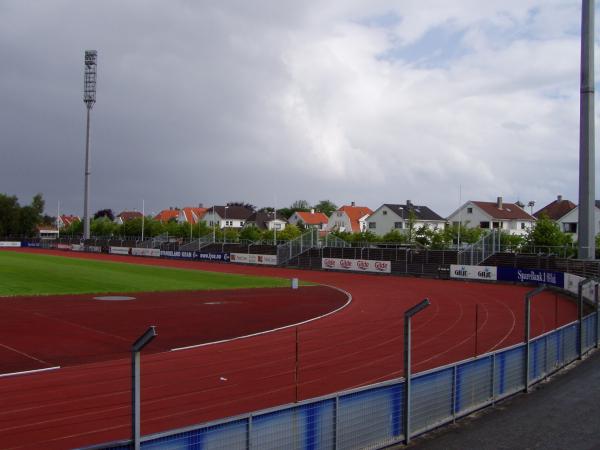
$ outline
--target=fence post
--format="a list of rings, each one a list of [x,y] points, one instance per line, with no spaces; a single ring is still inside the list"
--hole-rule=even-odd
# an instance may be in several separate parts
[[[598,346],[600,339],[600,305],[598,297],[598,284],[597,282],[594,286],[594,298],[596,305],[596,348],[598,348]]]
[[[546,289],[546,285],[542,285],[527,293],[525,297],[525,353],[524,376],[524,385],[525,383],[524,391],[526,394],[529,390],[530,360],[530,337],[531,331],[530,318],[531,302],[532,298],[540,293]]]
[[[134,446],[134,450],[140,450],[140,367],[140,351],[157,335],[155,326],[150,326],[144,334],[139,337],[134,343],[131,350],[132,356],[132,438]]]
[[[411,387],[411,318],[418,313],[430,305],[430,300],[426,298],[409,309],[405,311],[404,316],[404,365],[405,379],[403,413],[405,442],[406,446],[410,440],[410,421]]]
[[[583,279],[578,284],[578,334],[577,338],[578,348],[578,359],[581,360],[583,355],[583,286],[593,281],[592,279]]]

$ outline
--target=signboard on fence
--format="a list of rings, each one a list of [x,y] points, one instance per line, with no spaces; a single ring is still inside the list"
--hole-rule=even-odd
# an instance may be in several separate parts
[[[60,250],[71,250],[71,244],[67,244],[59,243],[57,245],[56,243],[56,248]]]
[[[580,276],[566,273],[564,275],[564,289],[578,296],[579,283],[586,279]],[[596,282],[588,282],[583,287],[583,297],[591,301],[595,301],[595,288]]]
[[[228,253],[212,253],[200,252],[196,252],[196,258],[200,260],[211,261],[229,262],[230,260],[230,254]]]
[[[177,251],[165,250],[161,250],[160,252],[160,256],[163,257],[171,258],[186,259],[194,259],[195,255],[196,252],[192,251]]]
[[[543,270],[533,269],[510,268],[506,267],[498,267],[497,270],[498,281],[508,281],[526,283],[530,283],[545,284],[555,286],[562,288],[564,285],[564,274],[561,272],[556,272]]]
[[[364,260],[331,258],[322,258],[322,268],[326,269],[352,271],[378,273],[391,273],[391,261]]]
[[[112,246],[110,247],[109,248],[109,253],[113,254],[124,255],[129,255],[130,253],[130,247],[118,247]]]
[[[277,256],[275,255],[249,254],[243,253],[230,253],[230,261],[236,263],[256,264],[263,265],[277,265]]]
[[[71,250],[74,251],[82,252],[86,250],[85,249],[84,245],[78,244],[71,244]]]
[[[160,249],[148,248],[132,248],[131,250],[131,254],[135,256],[156,257],[160,257],[161,253]]]
[[[86,246],[85,248],[87,252],[97,253],[101,253],[102,251],[102,247],[100,246]]]
[[[21,242],[19,241],[0,241],[0,247],[6,247],[4,248],[13,247],[11,248],[17,247],[21,247]]]
[[[462,265],[450,265],[450,277],[458,279],[467,279],[478,280],[493,281],[497,281],[497,268],[494,266],[484,266]]]

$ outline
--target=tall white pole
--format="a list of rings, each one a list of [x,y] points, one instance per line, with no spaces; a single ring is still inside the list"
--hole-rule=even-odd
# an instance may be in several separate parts
[[[460,250],[461,229],[462,223],[462,185],[459,185],[459,220],[458,233],[458,237],[457,242],[458,250]]]
[[[216,237],[215,216],[215,207],[213,203],[212,213],[212,217],[213,233],[213,243],[216,242]]]
[[[142,222],[141,239],[143,243],[144,237],[145,217],[145,202],[143,198],[142,201]]]
[[[56,222],[57,226],[57,237],[60,237],[60,200],[58,200],[57,211],[57,218]]]
[[[579,206],[578,229],[578,251],[580,259],[595,259],[595,171],[594,84],[594,24],[595,0],[582,0],[581,52],[580,114],[580,148],[579,171]]]
[[[87,112],[86,128],[85,165],[84,208],[84,216],[83,220],[84,230],[83,239],[90,239],[90,219],[89,202],[90,180],[90,112],[94,105],[96,100],[97,59],[97,50],[87,50],[85,53],[84,86],[84,103],[86,104]]]

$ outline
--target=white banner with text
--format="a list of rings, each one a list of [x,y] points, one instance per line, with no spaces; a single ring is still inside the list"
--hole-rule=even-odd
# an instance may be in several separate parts
[[[378,273],[391,273],[391,261],[364,260],[331,258],[322,258],[322,268],[327,269],[352,271]]]
[[[497,279],[497,267],[493,266],[485,266],[463,265],[450,265],[450,278],[496,281]]]
[[[239,263],[251,264],[268,265],[277,265],[277,256],[275,255],[248,254],[243,253],[230,253],[230,262]]]

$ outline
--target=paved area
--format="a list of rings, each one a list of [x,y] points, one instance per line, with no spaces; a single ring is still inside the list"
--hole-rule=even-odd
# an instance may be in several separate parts
[[[462,449],[600,449],[600,351],[595,351],[589,357],[552,377],[550,381],[540,383],[528,394],[520,394],[474,415],[460,420],[456,424],[445,427],[412,441],[408,447],[398,446],[393,448],[407,448],[413,450]]]

